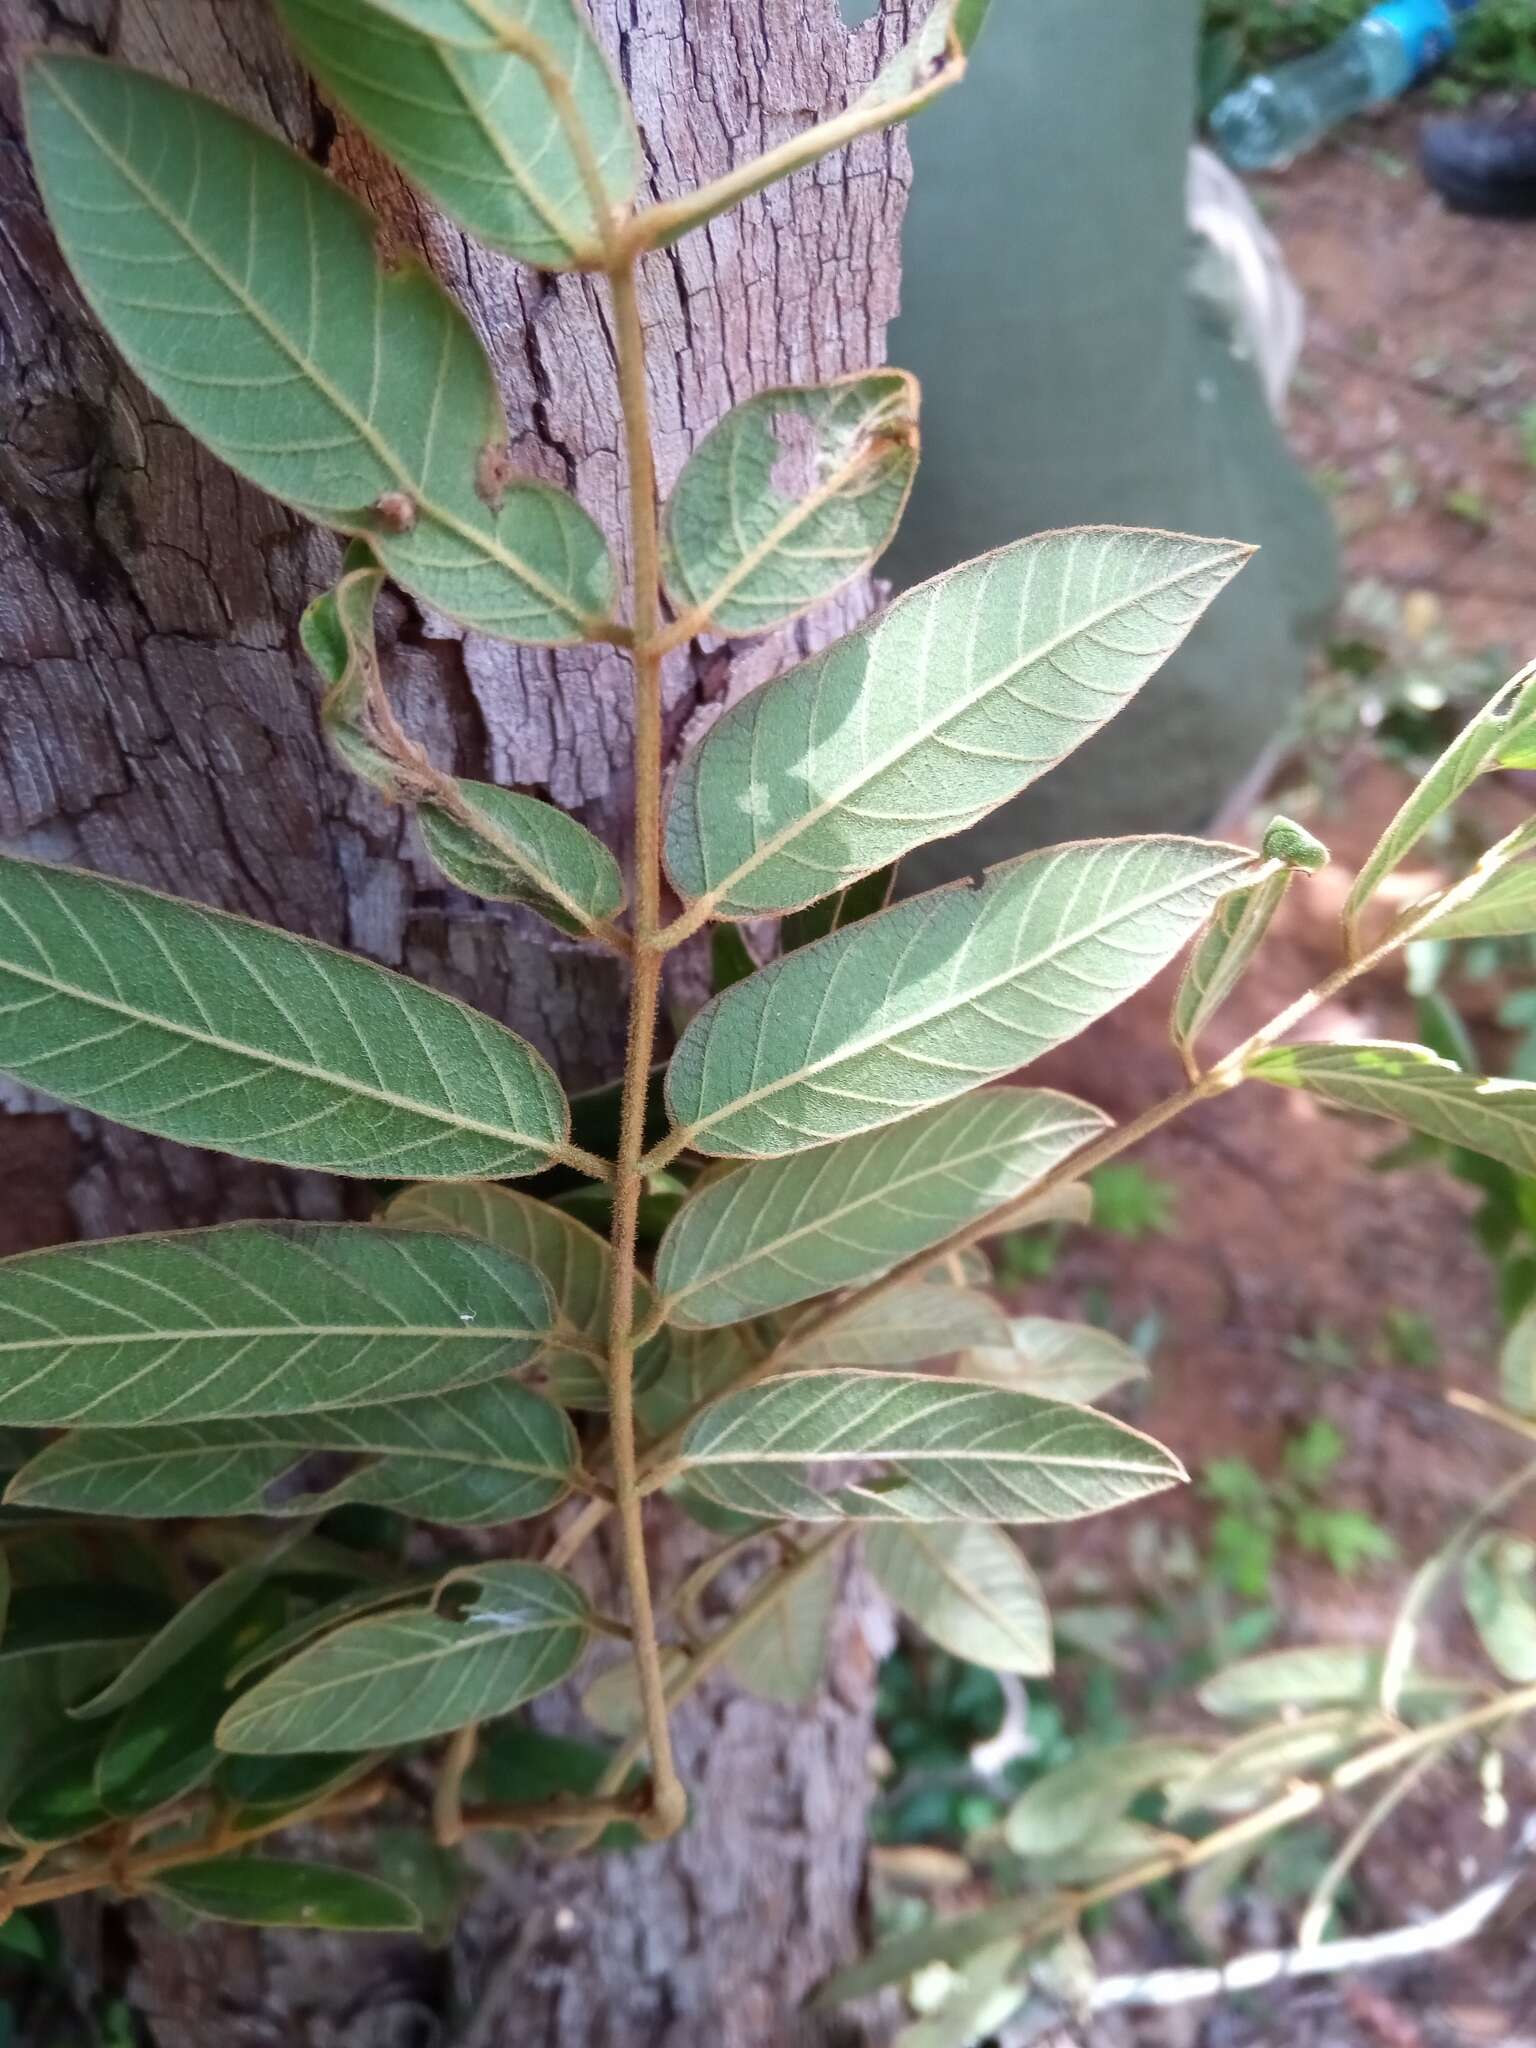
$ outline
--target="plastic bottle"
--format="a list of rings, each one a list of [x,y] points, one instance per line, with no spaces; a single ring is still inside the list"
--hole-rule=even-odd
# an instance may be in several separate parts
[[[1455,41],[1456,16],[1469,10],[1476,0],[1382,0],[1345,34],[1321,50],[1254,77],[1225,96],[1211,113],[1210,124],[1219,150],[1230,164],[1245,171],[1285,165],[1350,115],[1393,99],[1445,58]]]

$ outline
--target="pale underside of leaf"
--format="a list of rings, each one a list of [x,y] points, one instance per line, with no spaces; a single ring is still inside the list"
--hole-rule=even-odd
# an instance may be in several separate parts
[[[1292,880],[1292,871],[1283,869],[1251,889],[1234,893],[1221,903],[1192,952],[1174,999],[1170,1031],[1176,1048],[1186,1053],[1232,992],[1264,938]]]
[[[1051,1672],[1053,1661],[1049,1615],[1040,1585],[1015,1544],[999,1530],[980,1524],[872,1528],[865,1540],[865,1554],[874,1578],[896,1608],[936,1643],[960,1658],[993,1669],[1037,1677]]]
[[[366,961],[241,918],[72,870],[0,856],[0,1068],[48,1093],[156,1135],[249,1157],[356,1176],[460,1177],[535,1172],[563,1145],[570,1122],[564,1096],[548,1065],[526,1042],[477,1011]]]
[[[1361,1110],[1400,1121],[1418,1132],[1483,1153],[1523,1173],[1536,1172],[1536,1084],[1471,1075],[1423,1047],[1386,1042],[1363,1041],[1337,1045],[1313,1044],[1272,1048],[1253,1057],[1246,1069],[1253,1077],[1303,1091],[1340,1108]]]
[[[524,902],[566,933],[580,937],[621,912],[625,899],[624,879],[610,851],[576,820],[541,800],[478,782],[459,780],[452,786],[460,812],[430,802],[419,807],[418,819],[427,849],[440,868],[458,886],[488,899]]]
[[[392,1404],[373,1404],[317,1414],[114,1431],[78,1429],[46,1448],[12,1480],[5,1497],[12,1503],[127,1517],[314,1515],[352,1500],[452,1525],[498,1524],[545,1512],[566,1496],[580,1456],[574,1433],[562,1412],[510,1379]],[[298,1484],[315,1452],[344,1455],[317,1459],[313,1485]]]
[[[575,1583],[537,1565],[496,1562],[469,1569],[462,1575],[478,1584],[479,1593],[462,1619],[422,1609],[353,1622],[323,1638],[272,1673],[230,1707],[216,1731],[220,1748],[240,1753],[277,1754],[381,1748],[450,1732],[471,1722],[493,1718],[558,1683],[572,1669],[589,1639],[590,1609]]]
[[[741,1169],[691,1195],[670,1224],[657,1254],[656,1280],[672,1322],[696,1325],[726,1323],[787,1306],[871,1277],[1012,1200],[1108,1124],[1101,1112],[1052,1090],[987,1089],[834,1147]]]
[[[1172,1784],[1203,1764],[1206,1753],[1199,1745],[1175,1736],[1153,1735],[1099,1749],[1088,1750],[1040,1778],[1015,1801],[1003,1824],[1008,1845],[1016,1854],[1036,1858],[1056,1856],[1106,1830],[1143,1791]]]
[[[480,1182],[407,1188],[382,1211],[383,1221],[399,1228],[462,1231],[528,1263],[544,1276],[564,1325],[599,1349],[607,1344],[612,1256],[606,1242],[578,1219],[518,1191]],[[603,1367],[591,1351],[563,1344],[557,1334],[538,1356],[528,1372],[564,1406],[592,1411],[607,1408],[608,1391]],[[641,1347],[635,1361],[636,1392],[643,1395],[666,1367],[668,1343],[665,1332]],[[636,1322],[650,1317],[655,1301],[649,1280],[637,1272],[633,1283]]]
[[[531,1358],[550,1333],[553,1311],[548,1288],[528,1263],[466,1238],[357,1226],[275,1222],[74,1245],[0,1260],[0,1419],[34,1426],[131,1426],[344,1408],[361,1401],[423,1396],[497,1377]]]
[[[914,379],[899,371],[863,372],[825,385],[765,390],[738,406],[705,437],[688,461],[667,505],[666,579],[676,599],[715,631],[732,634],[763,632],[813,606],[865,570],[885,548],[899,523],[916,469],[918,390]]]
[[[1184,1476],[1177,1460],[1161,1446],[1103,1415],[990,1387],[927,1376],[832,1370],[799,1373],[721,1398],[692,1423],[678,1454],[684,1474],[716,1503],[772,1519],[924,1521],[968,1520],[1018,1522],[1075,1519],[1166,1488]],[[839,1485],[849,1466],[870,1460],[885,1466],[884,1478]]]
[[[667,1102],[679,1141],[716,1156],[764,1156],[796,1151],[886,1124],[1009,1072],[1079,1032],[1150,979],[1195,931],[1222,896],[1252,873],[1253,857],[1241,848],[1172,837],[1085,842],[1046,850],[994,868],[979,888],[951,887],[912,899],[772,963],[703,1007],[684,1033],[667,1075]]]
[[[836,1550],[827,1550],[807,1569],[797,1569],[798,1560],[791,1559],[785,1570],[788,1581],[780,1598],[770,1598],[771,1587],[755,1583],[744,1597],[763,1604],[758,1619],[737,1638],[728,1657],[728,1669],[737,1682],[758,1696],[790,1705],[802,1705],[816,1698],[824,1683],[829,1629],[841,1582],[841,1560]]]
[[[959,1368],[967,1376],[1049,1398],[1080,1404],[1091,1403],[1128,1382],[1147,1378],[1147,1365],[1134,1349],[1105,1330],[1045,1317],[1025,1316],[1010,1319],[1008,1348],[968,1351]]]
[[[666,863],[679,892],[715,917],[744,918],[805,905],[932,839],[961,831],[1044,774],[1114,715],[1166,657],[1252,551],[1243,545],[1133,529],[1087,528],[1033,537],[980,558],[913,590],[836,645],[755,691],[723,717],[684,761],[667,820]]]
[[[798,1368],[833,1366],[894,1367],[919,1364],[973,1348],[995,1345],[1007,1340],[1007,1321],[1000,1307],[986,1294],[916,1280],[891,1288],[802,1339],[786,1339],[783,1363]]]
[[[486,485],[488,463],[499,469],[507,433],[489,362],[465,316],[416,261],[381,259],[374,218],[304,158],[198,95],[91,57],[49,52],[29,59],[26,98],[32,156],[53,224],[87,299],[137,373],[174,414],[231,467],[312,518],[369,539],[390,575],[443,612],[485,632],[530,643],[569,644],[604,629],[616,587],[612,562],[598,527],[568,494],[531,480]]]
[[[1522,936],[1536,931],[1536,861],[1524,861],[1495,870],[1476,892],[1438,918],[1432,918],[1418,929],[1417,936],[1459,940],[1472,938]]]
[[[607,217],[633,199],[638,175],[638,141],[626,98],[574,0],[526,0],[478,7],[403,5],[394,0],[279,0],[279,11],[306,65],[325,89],[435,201],[480,240],[544,271],[602,264]],[[478,34],[469,15],[484,17]]]

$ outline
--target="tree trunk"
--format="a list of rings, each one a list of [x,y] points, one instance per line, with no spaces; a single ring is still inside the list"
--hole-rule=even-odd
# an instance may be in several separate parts
[[[612,1076],[621,1050],[624,994],[616,965],[557,939],[528,915],[459,897],[425,862],[409,823],[334,769],[318,735],[315,685],[296,642],[301,607],[335,568],[337,545],[238,480],[179,431],[119,362],[74,293],[29,182],[11,77],[0,104],[7,148],[0,332],[0,845],[144,881],[355,949],[478,1004],[537,1043],[572,1087]],[[698,1817],[680,1842],[617,1862],[504,1866],[473,1907],[446,1971],[356,1945],[276,1942],[214,1930],[171,1944],[141,1917],[139,1987],[162,2043],[392,2042],[386,2007],[460,2005],[450,2036],[467,2044],[759,2044],[795,2040],[799,1994],[851,1946],[859,1872],[872,1658],[846,1616],[827,1703],[799,1715],[721,1692],[704,1699],[679,1732]],[[520,465],[568,487],[616,535],[624,483],[606,306],[589,280],[537,274],[469,247],[312,93],[256,0],[4,0],[7,33],[110,54],[202,89],[283,135],[368,199],[461,296],[496,359]],[[894,301],[908,162],[900,133],[869,139],[649,260],[642,280],[663,490],[702,431],[755,389],[878,363]],[[856,91],[921,10],[896,0],[851,32],[831,0],[591,0],[634,98],[656,193],[672,194],[763,150]],[[630,793],[629,674],[612,649],[540,652],[469,637],[395,594],[382,621],[386,674],[404,717],[444,766],[553,798],[623,850]],[[248,1216],[365,1214],[364,1190],[140,1138],[0,1084],[0,1249]],[[765,644],[698,643],[673,658],[666,683],[669,738],[677,748],[726,700],[853,622],[872,600],[866,584]]]

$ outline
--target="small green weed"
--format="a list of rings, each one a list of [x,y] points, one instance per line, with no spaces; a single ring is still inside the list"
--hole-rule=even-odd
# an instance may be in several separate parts
[[[1319,1417],[1286,1443],[1279,1474],[1269,1478],[1242,1457],[1209,1460],[1202,1475],[1202,1494],[1219,1509],[1210,1532],[1209,1566],[1218,1581],[1243,1598],[1261,1600],[1269,1597],[1276,1558],[1287,1545],[1322,1560],[1341,1576],[1351,1577],[1373,1563],[1390,1561],[1397,1553],[1392,1534],[1367,1513],[1330,1506],[1326,1488],[1347,1446],[1333,1423]]]

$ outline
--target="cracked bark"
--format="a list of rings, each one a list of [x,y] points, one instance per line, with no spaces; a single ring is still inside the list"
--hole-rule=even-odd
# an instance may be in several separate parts
[[[362,952],[474,1002],[529,1036],[575,1087],[615,1072],[623,1022],[619,973],[515,910],[488,910],[442,885],[405,820],[335,772],[322,747],[295,622],[337,561],[337,548],[202,454],[124,370],[77,301],[25,173],[13,77],[0,84],[0,762],[0,847],[68,860],[223,905]],[[827,1704],[799,1715],[718,1691],[683,1721],[682,1750],[701,1816],[681,1842],[609,1865],[502,1865],[442,1966],[371,1946],[271,1940],[210,1929],[172,1943],[140,1914],[138,1989],[165,2048],[217,2042],[375,2044],[412,2039],[413,2016],[455,2009],[441,2036],[473,2044],[756,2044],[833,2038],[794,2017],[799,1994],[853,1943],[871,1671],[855,1618],[844,1616]],[[618,531],[623,479],[606,314],[590,282],[532,273],[471,247],[314,97],[257,0],[4,0],[5,35],[107,52],[205,90],[283,134],[369,200],[459,294],[493,352],[521,467],[572,488],[610,533]],[[908,176],[903,140],[873,137],[650,260],[643,279],[661,487],[720,413],[767,383],[824,378],[882,360]],[[770,146],[857,90],[909,27],[905,0],[849,33],[833,0],[592,0],[592,12],[634,95],[656,193],[670,195]],[[610,649],[553,654],[475,639],[392,595],[381,620],[387,675],[406,724],[458,772],[550,796],[625,851],[630,718],[627,671]],[[0,1085],[0,1249],[257,1215],[359,1214],[360,1190],[139,1138]],[[765,643],[696,645],[673,658],[667,678],[668,737],[675,750],[726,700],[858,619],[872,598],[867,584]]]

